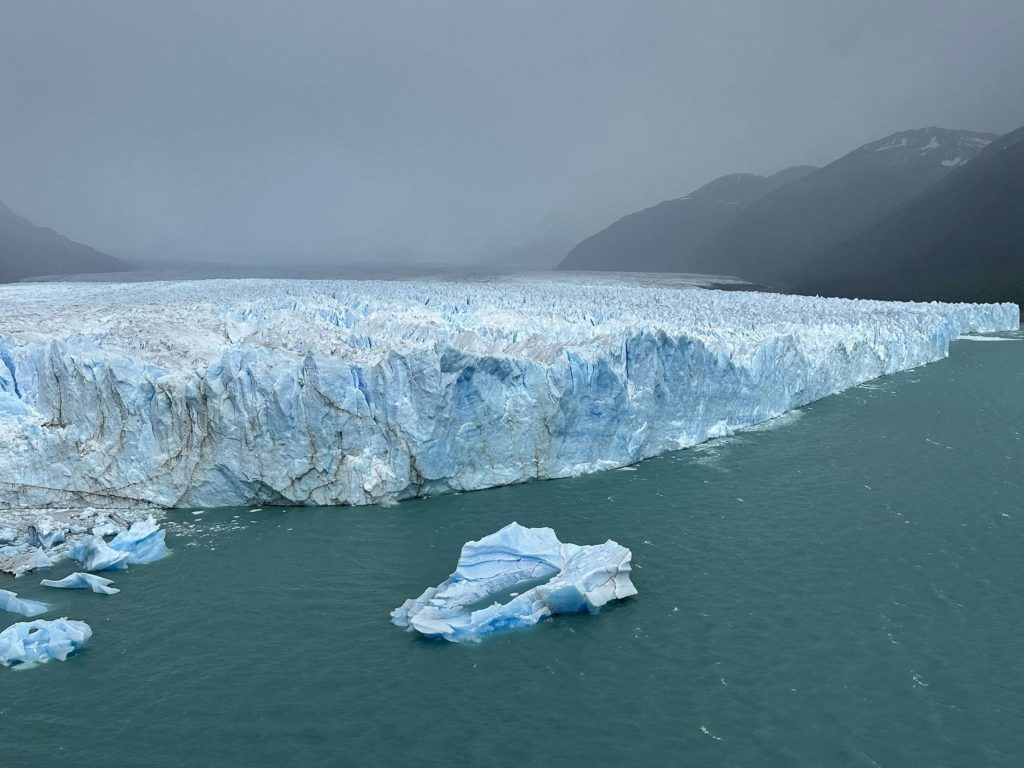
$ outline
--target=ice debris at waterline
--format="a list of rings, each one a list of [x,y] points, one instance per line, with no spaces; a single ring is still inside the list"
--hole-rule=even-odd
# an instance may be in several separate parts
[[[393,281],[218,280],[124,284],[53,283],[0,286],[0,495],[9,507],[137,506],[188,507],[277,504],[368,504],[620,467],[775,417],[809,402],[880,376],[942,359],[953,340],[965,334],[1017,329],[1020,311],[1012,304],[891,303],[644,285],[611,275],[574,282],[572,278]]]
[[[129,529],[119,533],[108,544],[98,535],[81,541],[71,548],[69,555],[88,571],[98,571],[122,569],[134,564],[146,564],[154,562],[168,555],[169,551],[165,543],[165,533],[152,518],[134,523]]]
[[[96,593],[110,595],[117,594],[120,590],[110,586],[113,580],[87,573],[75,572],[59,580],[42,579],[40,584],[46,587],[70,589],[89,589]]]
[[[164,514],[158,509],[95,509],[91,508],[63,509],[20,509],[0,508],[0,570],[19,577],[31,571],[47,567],[67,557],[73,547],[85,539],[95,536],[108,537],[126,530],[134,523],[149,517],[158,518]]]
[[[7,612],[16,613],[31,618],[42,614],[49,610],[49,605],[45,603],[37,601],[17,598],[17,594],[7,590],[0,589],[0,609]]]
[[[29,666],[54,660],[63,661],[72,653],[80,649],[92,637],[92,631],[89,625],[84,622],[62,618],[51,621],[43,620],[16,623],[0,632],[0,666]]]
[[[579,545],[561,542],[551,528],[526,528],[514,522],[494,533],[463,545],[456,570],[441,585],[429,588],[417,598],[407,600],[391,613],[393,623],[431,637],[440,637],[453,642],[475,641],[491,633],[533,625],[550,616],[567,613],[596,612],[607,603],[635,595],[638,591],[630,581],[631,551],[611,540],[599,545]],[[473,605],[542,579],[543,583],[511,597],[506,603],[494,602],[488,606],[474,610]]]

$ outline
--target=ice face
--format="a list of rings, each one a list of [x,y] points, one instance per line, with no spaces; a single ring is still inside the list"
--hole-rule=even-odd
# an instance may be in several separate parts
[[[407,600],[391,613],[393,624],[417,631],[426,636],[443,638],[453,642],[475,641],[494,632],[531,626],[550,616],[567,613],[596,612],[608,602],[638,594],[630,579],[631,551],[614,542],[584,546],[560,542],[551,528],[525,528],[514,522],[479,541],[470,541],[463,546],[456,569],[441,585],[429,588],[417,598]],[[476,609],[477,604],[523,586],[531,586],[520,593],[510,593],[507,603],[495,602]]]
[[[108,595],[117,594],[120,590],[110,586],[113,582],[109,579],[87,573],[75,572],[59,580],[52,580],[44,579],[40,582],[42,586],[55,588],[78,589],[89,589],[94,592]]]
[[[758,423],[872,378],[942,359],[951,340],[968,333],[1016,329],[1017,306],[887,303],[641,285],[604,276],[580,281],[508,279],[472,282],[210,281],[122,285],[42,284],[0,286],[0,462],[4,503],[14,507],[368,504],[619,467]]]
[[[50,607],[45,603],[37,601],[17,598],[17,594],[7,590],[0,589],[0,610],[20,614],[29,618],[45,613]]]
[[[0,632],[0,665],[9,666],[21,665],[28,666],[47,662],[53,660],[64,661],[68,656],[81,648],[93,634],[91,628],[84,622],[62,618],[51,621],[43,620],[16,623]]]

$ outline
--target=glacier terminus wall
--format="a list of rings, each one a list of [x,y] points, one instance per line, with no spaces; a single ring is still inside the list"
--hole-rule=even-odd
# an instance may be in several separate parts
[[[752,425],[873,378],[942,359],[952,340],[963,334],[1017,329],[1019,312],[1015,305],[910,304],[839,300],[640,284],[606,275],[599,278],[379,281],[222,280],[120,284],[53,283],[0,286],[0,504],[6,507],[187,507],[250,504],[366,504],[582,473],[622,466]]]

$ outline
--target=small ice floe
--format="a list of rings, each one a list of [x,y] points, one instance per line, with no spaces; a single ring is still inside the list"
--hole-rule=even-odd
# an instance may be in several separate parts
[[[109,544],[112,549],[128,553],[128,564],[148,564],[166,557],[170,552],[165,543],[165,531],[160,528],[152,517],[146,520],[134,523],[129,529],[118,534]]]
[[[120,570],[135,564],[145,564],[157,561],[168,555],[169,551],[165,543],[165,533],[150,516],[147,520],[134,523],[129,529],[120,532],[108,543],[98,536],[83,540],[74,546],[69,553],[71,558],[81,563],[86,571]]]
[[[701,724],[700,730],[704,735],[708,735],[713,739],[717,741],[722,741],[723,738],[715,735],[705,726]]]
[[[128,552],[115,550],[99,536],[94,536],[79,542],[72,547],[69,553],[70,557],[80,563],[85,570],[92,571],[118,570],[127,568]]]
[[[0,633],[0,665],[11,667],[16,665],[23,668],[55,660],[64,661],[68,656],[81,648],[93,634],[91,628],[84,622],[61,618],[52,621],[42,620],[15,623]]]
[[[31,545],[47,549],[56,546],[64,541],[68,528],[55,522],[52,518],[42,517],[28,527],[28,538]]]
[[[708,439],[720,438],[733,436],[735,433],[734,429],[729,425],[727,421],[723,419],[717,422],[709,428],[706,435]]]
[[[30,548],[27,544],[4,548],[0,552],[3,556],[3,569],[18,578],[32,571],[48,568],[53,565],[53,561],[46,551],[39,548]]]
[[[19,614],[23,616],[31,618],[42,614],[49,610],[49,605],[45,603],[37,601],[25,599],[19,599],[16,593],[6,590],[0,589],[0,610]]]
[[[206,510],[197,510],[190,513],[194,516],[199,516],[204,514]]]
[[[40,582],[42,586],[54,588],[73,589],[89,589],[95,593],[111,595],[116,594],[121,590],[111,587],[112,580],[92,574],[79,572],[75,572],[59,580],[44,579]]]
[[[463,545],[456,569],[440,586],[428,588],[419,598],[407,600],[391,613],[393,623],[430,637],[443,638],[452,642],[476,641],[491,633],[533,625],[555,614],[590,612],[595,613],[608,602],[638,594],[630,579],[631,551],[611,540],[603,544],[584,546],[561,542],[551,528],[526,528],[514,522],[494,533]],[[502,603],[496,601],[476,610],[474,606],[527,584],[532,587]]]

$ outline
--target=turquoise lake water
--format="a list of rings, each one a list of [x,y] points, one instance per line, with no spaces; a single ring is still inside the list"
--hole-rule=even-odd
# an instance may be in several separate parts
[[[0,669],[0,767],[23,766],[886,766],[1021,766],[1024,758],[1024,342],[959,342],[947,361],[881,380],[814,404],[766,428],[646,462],[635,469],[410,502],[391,508],[224,509],[170,514],[172,558],[113,576],[123,592],[111,597],[41,588],[37,578],[0,579],[0,586],[56,604],[59,614],[90,622],[95,634],[85,651],[67,661],[20,672]],[[462,543],[512,522],[552,526],[563,540],[592,544],[610,537],[633,549],[638,596],[594,615],[565,617],[468,647],[424,640],[389,625],[388,611],[448,576]],[[64,563],[44,576],[58,578],[73,570]]]

